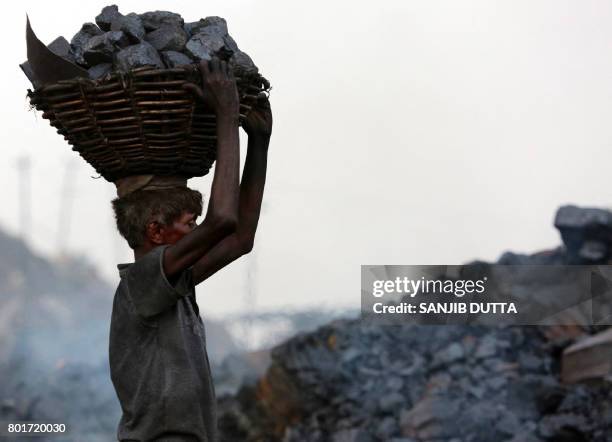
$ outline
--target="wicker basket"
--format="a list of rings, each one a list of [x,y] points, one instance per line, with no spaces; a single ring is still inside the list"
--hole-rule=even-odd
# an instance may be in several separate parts
[[[201,75],[195,64],[187,68],[163,69],[139,68],[124,74],[116,72],[101,80],[78,79],[66,80],[28,92],[31,104],[37,109],[43,111],[43,115],[81,156],[106,180],[111,181],[128,176],[141,174],[174,175],[189,177],[202,176],[207,174],[216,157],[216,126],[215,115],[205,110],[203,103],[181,88],[187,81],[201,85]],[[260,92],[267,92],[270,88],[268,81],[260,75],[235,72],[240,101],[240,119],[242,123]]]

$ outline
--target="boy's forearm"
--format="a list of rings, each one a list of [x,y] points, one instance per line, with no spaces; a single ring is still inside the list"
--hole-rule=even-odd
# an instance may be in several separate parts
[[[239,184],[239,153],[238,116],[234,118],[231,114],[226,116],[220,115],[217,119],[217,158],[211,191],[211,196],[206,217],[202,223],[189,234],[167,249],[164,256],[164,270],[167,276],[170,277],[193,265],[205,254],[222,240],[236,231],[238,218]]]
[[[239,192],[239,167],[240,167],[238,115],[220,113],[217,117],[217,156],[208,209],[207,218],[226,220],[237,222],[238,216]]]
[[[249,137],[248,149],[240,187],[239,217],[237,229],[233,234],[225,237],[217,244],[194,265],[193,270],[194,283],[198,284],[241,256],[249,252],[252,248],[260,214],[266,176],[267,162],[267,149],[269,142],[269,137]]]
[[[264,192],[267,169],[267,157],[269,141],[269,136],[249,136],[247,155],[243,172],[242,181],[240,185],[240,197],[238,227],[236,231],[243,247],[247,253],[252,247],[259,219]]]

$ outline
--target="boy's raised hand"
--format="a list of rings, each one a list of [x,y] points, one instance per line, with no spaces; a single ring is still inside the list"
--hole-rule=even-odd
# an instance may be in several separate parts
[[[213,57],[211,61],[200,60],[199,67],[202,78],[203,89],[192,83],[183,84],[183,89],[187,90],[206,103],[207,106],[215,112],[218,116],[222,114],[224,115],[239,116],[239,98],[235,80],[232,70],[225,61],[221,60],[217,57]]]
[[[272,113],[269,100],[265,93],[262,92],[258,95],[256,103],[252,108],[243,124],[243,128],[249,137],[256,137],[260,136],[269,138],[271,136],[273,119],[272,118]]]

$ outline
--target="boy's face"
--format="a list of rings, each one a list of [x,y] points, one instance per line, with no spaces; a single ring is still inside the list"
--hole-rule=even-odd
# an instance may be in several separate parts
[[[185,212],[169,226],[158,227],[158,229],[154,229],[151,239],[153,243],[162,244],[173,244],[195,229],[197,225],[196,220],[197,216],[193,213]]]

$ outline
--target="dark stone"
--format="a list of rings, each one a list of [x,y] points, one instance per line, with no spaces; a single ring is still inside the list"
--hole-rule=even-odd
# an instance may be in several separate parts
[[[224,42],[227,49],[233,52],[239,52],[239,49],[237,44],[233,38],[228,34],[223,37]]]
[[[54,40],[47,46],[51,51],[60,56],[72,62],[75,62],[75,58],[71,51],[71,47],[69,43],[62,35]]]
[[[196,22],[187,23],[184,25],[184,29],[187,33],[189,37],[202,32],[206,33],[210,35],[217,35],[224,36],[228,35],[228,30],[227,25],[225,19],[220,17],[212,16],[200,20]]]
[[[378,401],[378,406],[381,411],[385,412],[392,413],[399,410],[402,405],[406,405],[408,401],[403,395],[397,392],[392,393],[383,395]]]
[[[185,23],[183,27],[183,28],[189,39],[193,35],[198,33],[198,29],[203,26],[203,19],[198,20],[200,21]]]
[[[170,25],[176,27],[184,27],[184,21],[182,17],[178,14],[172,12],[166,11],[151,11],[139,15],[146,30],[148,32],[154,31],[163,25]]]
[[[111,24],[114,19],[123,15],[119,13],[117,5],[111,5],[103,8],[101,12],[95,19],[97,25],[104,31],[111,31]]]
[[[118,50],[127,46],[128,44],[128,39],[122,31],[109,31],[102,35],[92,37],[87,43],[84,48],[84,58],[88,64],[88,65],[93,66],[100,63],[112,62],[114,53]]]
[[[84,47],[91,38],[95,36],[102,35],[103,31],[94,24],[92,23],[85,23],[82,27],[80,31],[75,34],[71,40],[70,44],[71,44],[72,53],[77,63],[86,66],[87,64],[83,57]]]
[[[355,429],[341,430],[333,434],[332,438],[332,442],[372,442],[373,440],[371,436],[364,430],[357,428],[353,428]]]
[[[92,79],[98,79],[103,77],[112,71],[113,65],[112,67],[112,63],[102,63],[93,67],[88,70],[89,76]]]
[[[224,18],[216,16],[208,16],[210,17],[206,17],[203,21],[205,27],[214,27],[216,28],[225,35],[228,34],[228,29],[226,21]]]
[[[142,43],[135,45],[129,46],[115,54],[114,65],[116,69],[125,72],[140,66],[152,66],[160,68],[165,68],[157,52],[149,43],[143,41]]]
[[[199,33],[189,39],[185,46],[185,53],[196,60],[209,60],[219,52],[224,47],[225,43],[221,36],[212,36],[207,34]]]
[[[149,33],[145,36],[145,40],[149,42],[154,47],[159,51],[182,51],[184,48],[187,41],[187,36],[182,27],[173,26],[164,24],[157,29]]]
[[[236,70],[243,71],[247,73],[257,73],[259,69],[255,65],[250,57],[246,53],[239,51],[233,54],[229,60],[229,63],[232,68]]]
[[[603,209],[593,208],[582,208],[570,205],[560,207],[556,214],[554,224],[559,231],[567,251],[570,264],[581,264],[604,263],[612,256],[612,212]]]
[[[161,56],[163,61],[168,68],[171,68],[179,66],[186,65],[193,63],[193,61],[186,55],[182,53],[173,51],[162,51]]]
[[[145,29],[139,16],[135,14],[129,14],[126,16],[118,16],[113,19],[110,27],[112,31],[121,31],[129,38],[131,42],[136,44],[140,42],[145,35]]]

